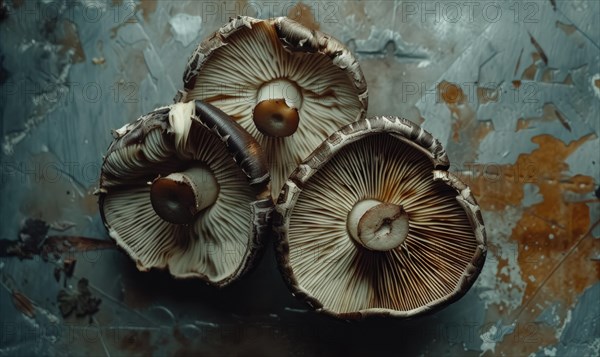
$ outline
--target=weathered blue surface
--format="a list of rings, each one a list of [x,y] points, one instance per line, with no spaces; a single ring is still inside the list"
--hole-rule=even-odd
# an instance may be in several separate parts
[[[413,1],[305,2],[311,13],[292,2],[92,1],[5,1],[1,3],[8,13],[0,22],[1,81],[0,120],[0,238],[16,240],[22,220],[30,216],[57,225],[72,226],[65,231],[51,230],[50,235],[78,235],[108,240],[92,194],[97,184],[101,158],[112,138],[110,131],[161,105],[170,104],[180,84],[184,66],[195,45],[236,14],[264,17],[287,15],[297,10],[349,45],[359,57],[369,86],[369,115],[401,115],[420,123],[443,142],[457,173],[469,173],[471,165],[510,165],[539,147],[531,139],[546,133],[566,144],[590,135],[588,140],[566,158],[562,178],[567,181],[578,175],[592,178],[593,190],[561,192],[563,200],[587,204],[589,228],[600,219],[600,205],[594,192],[600,181],[600,56],[600,3],[593,1],[449,2]],[[598,239],[580,264],[590,279],[580,291],[561,291],[554,279],[567,282],[573,272],[549,269],[531,274],[525,258],[557,260],[571,250],[573,239],[558,251],[535,253],[512,237],[515,228],[532,206],[547,203],[538,183],[524,185],[521,203],[500,210],[483,208],[490,242],[489,258],[477,284],[464,298],[437,314],[411,321],[372,320],[348,325],[309,312],[289,294],[276,269],[272,252],[267,253],[256,272],[230,287],[219,292],[192,281],[175,281],[163,272],[140,273],[124,254],[114,249],[79,253],[73,278],[56,282],[52,270],[64,260],[0,258],[0,355],[58,355],[191,354],[304,355],[327,354],[365,355],[374,353],[420,355],[596,355],[600,354],[598,262]],[[93,295],[102,299],[99,311],[90,318],[62,318],[56,298],[61,289],[73,290],[82,277],[88,278]],[[443,81],[457,84],[468,98],[460,117],[454,116],[435,88]],[[15,290],[32,302],[33,318],[15,307]],[[532,302],[528,302],[527,287],[538,286],[545,276],[551,276]],[[540,308],[529,320],[515,314],[525,305]],[[500,94],[496,101],[484,101],[477,88]],[[540,180],[550,180],[541,163],[533,163]],[[480,125],[490,132],[471,141]],[[532,37],[548,59],[531,57],[538,50]],[[557,109],[564,121],[544,114]],[[457,132],[466,136],[454,141],[455,125],[462,122]],[[585,240],[600,237],[600,225]],[[520,131],[519,118],[533,123]]]

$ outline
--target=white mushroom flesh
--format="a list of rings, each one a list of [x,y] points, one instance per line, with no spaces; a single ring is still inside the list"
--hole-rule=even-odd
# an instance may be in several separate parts
[[[195,165],[182,172],[178,172],[172,173],[165,177],[161,177],[154,180],[151,186],[151,202],[154,209],[161,218],[172,223],[185,224],[191,223],[196,214],[215,203],[219,192],[219,186],[215,177],[211,170],[204,165]]]
[[[401,206],[382,202],[377,200],[366,199],[357,202],[349,213],[347,219],[347,226],[349,235],[359,244],[368,249],[378,251],[387,251],[398,247],[405,239],[408,232],[408,216]]]

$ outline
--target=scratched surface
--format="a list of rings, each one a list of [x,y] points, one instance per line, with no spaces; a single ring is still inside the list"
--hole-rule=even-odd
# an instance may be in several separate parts
[[[318,355],[342,354],[479,355],[583,356],[600,354],[600,187],[600,1],[451,2],[415,1],[296,2],[88,1],[54,1],[4,0],[0,2],[1,173],[0,203],[0,355]],[[357,54],[369,86],[369,115],[388,114],[403,116],[422,125],[444,143],[455,171],[471,186],[481,206],[488,233],[489,256],[479,280],[464,298],[437,314],[409,321],[371,320],[349,325],[310,312],[290,295],[278,273],[270,249],[255,272],[227,289],[215,290],[194,281],[175,281],[163,272],[140,273],[123,253],[113,248],[99,217],[94,191],[103,154],[112,138],[109,132],[158,106],[169,104],[180,87],[183,67],[194,46],[235,14],[263,17],[287,15],[339,38]]]

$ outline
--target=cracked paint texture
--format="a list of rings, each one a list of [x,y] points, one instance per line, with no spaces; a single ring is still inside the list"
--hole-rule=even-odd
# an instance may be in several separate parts
[[[193,281],[176,281],[160,270],[141,274],[119,249],[88,250],[66,249],[49,257],[35,256],[31,259],[0,257],[0,355],[190,355],[324,355],[407,354],[411,355],[528,356],[596,355],[600,353],[600,157],[600,2],[592,1],[452,2],[414,1],[279,2],[241,1],[214,2],[129,0],[68,1],[5,0],[0,2],[0,147],[0,239],[17,241],[24,218],[36,218],[49,223],[49,236],[83,236],[109,241],[98,213],[95,195],[102,157],[112,138],[109,132],[160,106],[172,103],[186,62],[197,43],[237,14],[264,18],[287,15],[308,26],[331,34],[349,46],[358,57],[369,87],[369,115],[401,115],[423,126],[442,142],[453,165],[450,169],[470,185],[481,207],[488,233],[489,257],[477,282],[465,297],[438,313],[410,321],[370,320],[348,325],[310,312],[289,294],[277,270],[272,251],[268,251],[256,271],[225,290],[215,290]],[[62,316],[56,299],[61,290],[73,292],[84,277],[92,296],[102,300],[96,313],[86,317]],[[77,260],[72,276],[60,272],[71,259]],[[408,341],[397,347],[399,334]]]

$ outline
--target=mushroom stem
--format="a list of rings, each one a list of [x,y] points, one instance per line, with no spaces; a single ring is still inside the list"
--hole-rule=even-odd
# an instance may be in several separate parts
[[[376,251],[387,251],[395,248],[401,245],[406,238],[409,230],[408,216],[401,205],[386,203],[377,200],[367,199],[358,202],[354,205],[347,218],[347,229],[350,236],[359,244],[365,248]]]
[[[262,85],[258,90],[256,104],[266,100],[277,99],[283,99],[286,105],[291,108],[300,108],[302,101],[302,95],[297,85],[293,82],[282,79],[277,79]]]
[[[157,215],[166,221],[176,224],[186,224],[191,223],[199,212],[215,203],[219,192],[219,186],[213,173],[207,166],[194,166],[182,172],[172,173],[165,177],[160,177],[154,180],[151,185],[150,196],[152,205]]]
[[[296,132],[299,124],[299,119],[298,110],[302,103],[302,95],[296,84],[286,80],[278,79],[267,83],[260,87],[257,93],[256,105],[253,110],[253,120],[258,130],[266,136],[279,137],[284,137],[289,136]]]

